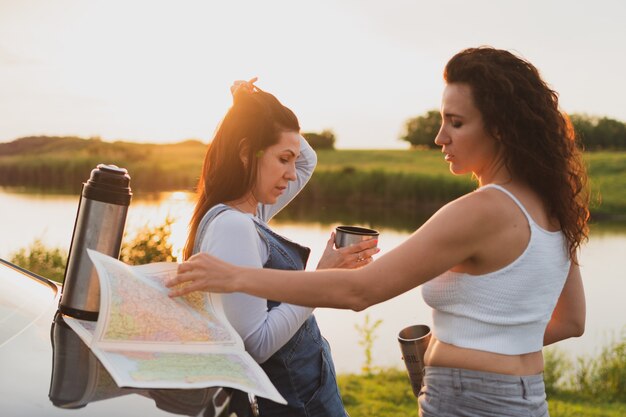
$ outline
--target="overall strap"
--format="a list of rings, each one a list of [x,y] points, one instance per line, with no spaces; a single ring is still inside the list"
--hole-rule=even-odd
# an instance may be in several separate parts
[[[233,210],[230,206],[223,204],[219,204],[212,207],[203,217],[199,223],[195,238],[193,251],[194,255],[200,251],[200,245],[203,239],[209,224],[218,216],[224,212],[228,210]]]
[[[310,252],[309,248],[300,245],[276,233],[260,220],[256,218],[253,218],[257,231],[266,242],[269,250],[269,257],[267,261],[263,266],[264,268],[294,270],[305,269]],[[278,301],[267,299],[267,303],[268,311],[282,304]]]
[[[498,190],[504,193],[510,197],[516,204],[520,209],[526,217],[530,225],[535,223],[532,218],[525,208],[524,206],[514,194],[507,190],[503,187],[497,184],[488,184],[481,187],[480,190],[483,190],[487,188],[493,188]]]
[[[274,231],[266,224],[261,220],[256,217],[253,217],[253,220],[259,232],[262,236],[265,234],[264,239],[268,242],[268,246],[271,246],[268,237],[270,236],[279,241],[283,244],[295,249],[303,264],[301,269],[306,269],[306,265],[310,254],[310,248],[301,245],[279,234]]]

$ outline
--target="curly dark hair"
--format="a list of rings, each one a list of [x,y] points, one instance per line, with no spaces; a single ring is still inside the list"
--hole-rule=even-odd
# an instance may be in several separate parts
[[[559,110],[558,95],[542,79],[537,68],[527,61],[508,51],[485,46],[463,50],[450,59],[444,70],[444,80],[448,83],[462,83],[470,86],[474,102],[482,115],[486,131],[498,138],[504,148],[505,162],[512,175],[525,181],[539,194],[551,215],[557,219],[568,242],[570,258],[575,260],[575,254],[580,245],[588,237],[589,199],[586,170],[573,127],[567,115]]]

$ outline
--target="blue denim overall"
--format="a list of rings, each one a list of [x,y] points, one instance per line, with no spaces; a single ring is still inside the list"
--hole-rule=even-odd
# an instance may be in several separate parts
[[[335,371],[328,342],[320,333],[315,317],[311,315],[285,345],[260,365],[279,392],[289,404],[285,406],[263,398],[257,398],[260,416],[283,417],[347,417],[337,386]],[[258,232],[269,248],[269,257],[263,268],[287,270],[304,270],[311,250],[275,233],[255,217],[254,222]],[[227,206],[219,206],[205,223],[204,218],[202,223],[207,224],[218,215],[231,208]],[[279,302],[268,300],[268,311],[281,304]],[[203,233],[198,233],[198,244]]]

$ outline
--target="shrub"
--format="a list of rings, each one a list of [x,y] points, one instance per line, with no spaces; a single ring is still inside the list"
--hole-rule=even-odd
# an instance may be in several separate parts
[[[177,261],[173,254],[172,245],[169,241],[171,234],[171,226],[174,220],[168,216],[163,225],[154,227],[146,226],[139,230],[135,236],[128,241],[125,235],[120,252],[120,258],[123,262],[136,265],[164,261]],[[68,254],[64,249],[46,247],[40,239],[36,239],[26,248],[22,248],[9,257],[10,262],[48,279],[63,283]]]
[[[544,381],[546,389],[546,393],[549,395],[557,392],[560,386],[564,383],[566,374],[572,367],[572,363],[564,352],[555,347],[550,347],[544,350]]]
[[[126,236],[121,249],[120,258],[123,262],[136,265],[157,262],[168,262],[177,260],[173,253],[172,245],[169,241],[171,234],[171,229],[174,219],[168,216],[163,225],[152,227],[147,225],[140,229],[134,238],[127,242]]]
[[[14,253],[10,258],[10,262],[28,270],[41,276],[58,282],[62,282],[64,277],[66,260],[67,260],[67,253],[59,248],[47,248],[40,239],[35,239],[27,248],[23,248]]]

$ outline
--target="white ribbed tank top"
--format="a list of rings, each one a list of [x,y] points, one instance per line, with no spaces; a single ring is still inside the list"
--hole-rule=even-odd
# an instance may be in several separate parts
[[[481,275],[473,275],[448,271],[422,285],[422,294],[425,301],[433,310],[433,334],[440,341],[461,347],[503,354],[514,355],[540,351],[543,346],[544,333],[568,274],[570,261],[565,238],[562,232],[549,232],[535,223],[519,200],[510,192],[499,185],[489,184],[476,191],[493,188],[505,193],[517,204],[528,220],[530,231],[530,239],[524,252],[510,264],[496,271]]]

